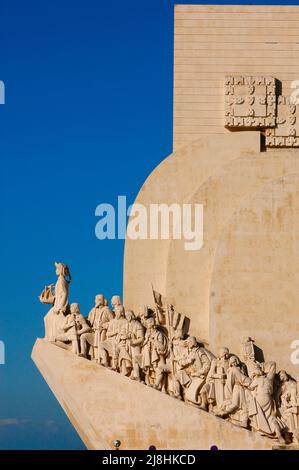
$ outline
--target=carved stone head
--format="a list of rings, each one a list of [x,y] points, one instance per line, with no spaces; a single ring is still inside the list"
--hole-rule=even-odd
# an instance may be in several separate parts
[[[224,359],[228,359],[229,355],[229,349],[226,347],[221,347],[219,350],[219,358],[222,359],[222,358]]]
[[[195,337],[193,336],[189,336],[187,339],[187,344],[188,348],[190,348],[191,349],[196,347],[197,345],[197,341]]]
[[[146,320],[146,328],[149,329],[153,328],[155,325],[155,321],[154,317],[148,317]]]
[[[118,319],[125,318],[125,310],[123,306],[121,305],[117,305],[115,308],[115,318]]]
[[[229,366],[232,367],[238,367],[240,364],[239,360],[237,356],[233,355],[234,356],[230,357],[229,362]]]
[[[285,370],[281,370],[278,375],[281,382],[286,382],[288,381],[289,377],[286,371]]]
[[[96,307],[103,306],[104,306],[105,302],[104,296],[103,294],[100,294],[96,295],[95,299],[95,303]]]
[[[114,309],[116,306],[123,305],[121,304],[121,300],[120,296],[116,295],[114,295],[111,299],[111,304]]]
[[[70,306],[70,310],[72,314],[80,314],[80,307],[78,303],[72,303]]]
[[[68,282],[69,282],[71,281],[71,277],[69,269],[67,265],[63,263],[59,262],[55,262],[56,274],[57,276],[61,276],[61,275],[65,277],[66,278],[68,278]]]
[[[129,322],[135,319],[135,316],[133,311],[129,310],[125,312],[125,317]]]

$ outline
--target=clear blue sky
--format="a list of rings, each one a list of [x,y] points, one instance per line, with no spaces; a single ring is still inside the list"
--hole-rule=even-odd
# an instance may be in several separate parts
[[[84,0],[52,0],[48,2],[37,0],[2,0],[0,4],[0,79],[6,84],[6,104],[0,107],[0,163],[1,221],[0,244],[2,268],[0,272],[1,297],[0,338],[6,345],[6,365],[0,365],[0,449],[78,449],[84,447],[31,360],[30,353],[36,337],[43,336],[43,317],[47,310],[36,299],[45,284],[55,281],[53,264],[55,260],[69,263],[73,277],[69,300],[79,302],[85,315],[91,307],[95,294],[103,292],[108,296],[122,291],[123,241],[98,241],[94,234],[96,205],[103,202],[115,204],[118,195],[126,195],[131,204],[140,187],[153,168],[172,151],[173,7],[173,3],[298,4],[298,1],[281,2],[189,2],[166,0]]]

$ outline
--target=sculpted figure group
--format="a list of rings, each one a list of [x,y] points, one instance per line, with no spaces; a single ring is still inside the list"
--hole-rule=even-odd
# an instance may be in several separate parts
[[[62,263],[55,263],[58,279],[56,285],[46,287],[40,297],[41,302],[51,304],[52,307],[45,318],[45,338],[59,346],[71,349],[74,354],[96,362],[101,365],[193,405],[224,419],[228,420],[233,424],[275,439],[284,444],[299,443],[299,384],[285,371],[277,371],[275,362],[259,362],[256,358],[254,341],[249,337],[241,339],[240,357],[230,353],[228,347],[221,347],[216,356],[206,348],[205,342],[185,333],[185,317],[175,311],[172,305],[163,305],[160,295],[154,291],[155,308],[145,307],[141,313],[136,314],[131,310],[125,309],[119,296],[112,296],[110,308],[103,294],[96,295],[94,306],[85,319],[77,303],[68,304],[68,286],[70,275],[68,267]]]

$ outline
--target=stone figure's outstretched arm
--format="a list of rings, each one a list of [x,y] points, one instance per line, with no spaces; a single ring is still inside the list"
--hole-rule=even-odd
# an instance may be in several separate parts
[[[276,371],[276,362],[274,361],[269,361],[268,363],[267,361],[268,372],[266,374],[268,379],[272,382],[273,382],[275,377]]]

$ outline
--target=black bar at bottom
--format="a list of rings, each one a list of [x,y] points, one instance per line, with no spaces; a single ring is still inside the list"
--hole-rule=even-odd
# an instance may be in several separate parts
[[[257,462],[271,465],[272,461],[275,465],[280,464],[284,465],[291,464],[298,466],[299,460],[299,454],[297,450],[250,451],[225,451],[213,449],[209,451],[190,450],[186,451],[165,451],[161,450],[133,451],[113,450],[115,451],[32,451],[0,451],[0,460],[2,468],[4,463],[22,465],[22,467],[27,464],[34,466],[49,465],[54,464],[59,465],[59,469],[65,463],[68,469],[72,465],[79,466],[84,469],[92,470],[93,466],[99,466],[103,468],[114,465],[132,469],[145,468],[160,468],[166,466],[184,467],[187,465],[194,468],[205,463],[209,464],[224,465],[226,460],[229,464],[244,462],[248,464]]]

